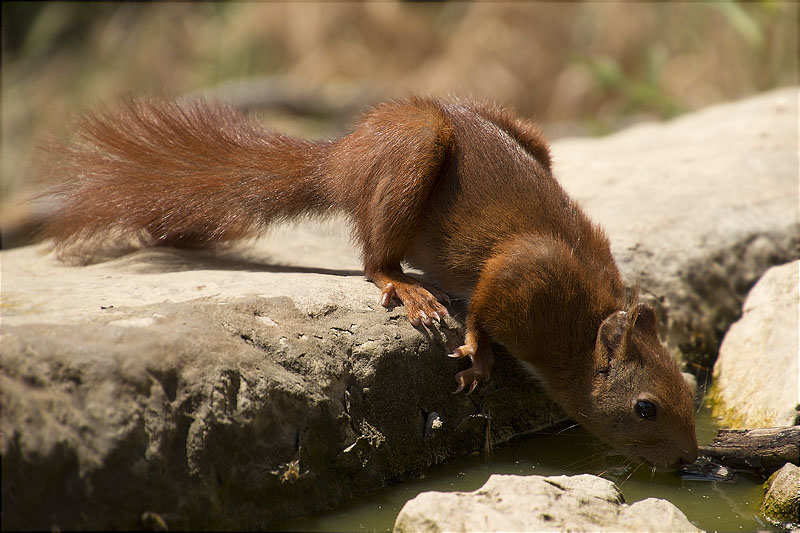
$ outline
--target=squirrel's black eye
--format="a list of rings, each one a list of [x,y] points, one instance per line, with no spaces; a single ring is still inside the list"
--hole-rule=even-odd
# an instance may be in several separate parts
[[[635,411],[641,418],[646,419],[653,419],[656,415],[656,406],[652,402],[645,400],[638,400],[635,405]]]

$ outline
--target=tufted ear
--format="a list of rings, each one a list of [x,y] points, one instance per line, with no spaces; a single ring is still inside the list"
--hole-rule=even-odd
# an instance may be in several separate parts
[[[630,322],[628,313],[624,311],[617,311],[606,318],[599,327],[594,351],[595,355],[595,363],[599,372],[607,371],[610,361],[618,354],[624,353],[628,338],[630,328],[628,327]]]
[[[650,305],[642,302],[637,304],[634,310],[634,328],[643,333],[657,337],[657,322],[654,310]]]

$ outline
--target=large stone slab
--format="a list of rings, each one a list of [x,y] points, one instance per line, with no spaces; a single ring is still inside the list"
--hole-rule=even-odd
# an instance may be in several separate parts
[[[490,423],[494,442],[564,419],[561,412],[510,359],[500,360],[495,383],[479,395],[452,395],[458,363],[445,355],[461,342],[461,325],[454,319],[427,331],[412,328],[400,308],[387,312],[378,303],[379,291],[357,272],[299,267],[263,267],[259,264],[173,250],[146,250],[121,259],[85,268],[64,267],[32,248],[3,252],[2,407],[3,526],[9,528],[137,528],[155,514],[175,528],[260,528],[289,517],[328,507],[443,460],[484,448]]]
[[[724,338],[714,367],[713,414],[720,418],[723,425],[733,428],[747,428],[789,426],[800,423],[800,369],[798,365],[800,326],[800,260],[768,270],[752,289],[746,299],[742,318],[731,326]]]
[[[406,503],[396,518],[394,533],[414,532],[418,533],[429,532],[560,531],[658,531],[669,532],[698,531],[678,508],[665,500],[650,498],[627,506],[621,492],[611,481],[590,475],[542,477],[538,476],[492,475],[482,487],[472,492],[424,492]]]
[[[35,247],[0,252],[2,275],[0,407],[2,411],[2,528],[137,528],[157,514],[172,528],[261,528],[294,515],[328,507],[435,463],[558,421],[564,416],[512,359],[500,356],[491,381],[471,396],[450,395],[460,363],[444,356],[461,341],[462,302],[454,302],[454,318],[431,330],[416,330],[404,319],[401,307],[389,312],[378,306],[379,291],[360,276],[358,256],[340,220],[327,225],[312,223],[277,230],[271,237],[217,255],[153,249],[85,268],[64,267]],[[746,290],[768,266],[797,256],[797,89],[788,89],[689,115],[666,124],[641,126],[603,139],[563,141],[553,147],[559,178],[609,232],[614,252],[628,281],[640,278],[644,291],[660,303],[670,345],[702,353],[714,352],[717,335],[737,316]]]

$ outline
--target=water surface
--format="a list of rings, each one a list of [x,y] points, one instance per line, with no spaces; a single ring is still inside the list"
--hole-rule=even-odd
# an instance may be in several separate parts
[[[615,454],[582,428],[576,427],[557,432],[522,436],[494,449],[491,456],[474,455],[452,463],[429,468],[419,479],[383,488],[362,499],[336,511],[294,520],[277,529],[289,531],[391,531],[397,515],[406,502],[424,491],[473,491],[482,486],[491,474],[542,475],[572,475],[586,473],[598,475],[615,482],[623,493],[627,504],[651,497],[666,499],[680,508],[693,524],[707,531],[754,531],[775,529],[756,516],[763,496],[762,478],[739,472],[735,483],[683,480],[676,472],[652,471],[648,465],[632,465],[624,458]],[[700,445],[707,444],[716,434],[717,428],[707,408],[702,408],[697,414],[697,434]]]

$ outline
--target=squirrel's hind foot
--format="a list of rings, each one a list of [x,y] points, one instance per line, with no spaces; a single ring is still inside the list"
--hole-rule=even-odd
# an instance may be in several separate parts
[[[398,275],[391,277],[383,275],[385,282],[377,286],[382,287],[381,305],[388,308],[392,306],[394,302],[398,301],[406,307],[408,318],[414,327],[422,325],[431,326],[434,321],[440,322],[444,317],[449,315],[448,310],[439,302],[444,301],[449,302],[449,297],[439,290],[425,287],[419,282],[403,274]]]

